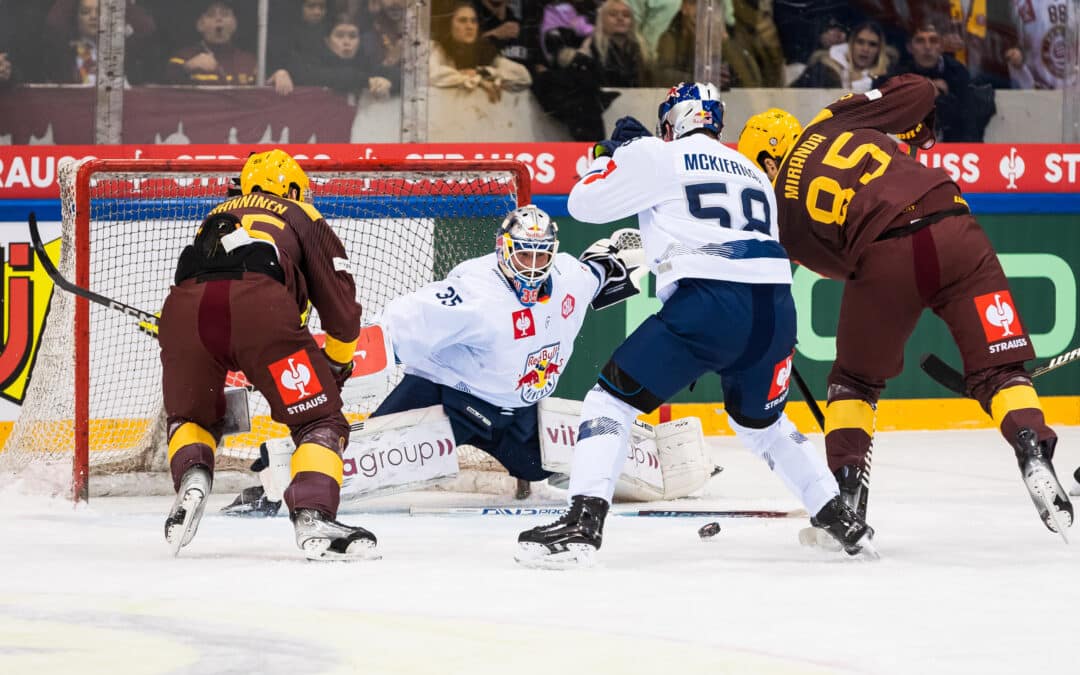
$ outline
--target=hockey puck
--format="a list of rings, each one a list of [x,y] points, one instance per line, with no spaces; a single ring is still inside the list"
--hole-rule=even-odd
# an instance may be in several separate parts
[[[701,527],[698,531],[700,538],[704,539],[708,539],[718,534],[721,530],[720,526],[718,522],[711,522]]]

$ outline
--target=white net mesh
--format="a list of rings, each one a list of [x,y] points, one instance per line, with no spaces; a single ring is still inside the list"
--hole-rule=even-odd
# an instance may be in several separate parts
[[[361,162],[327,171],[308,161],[314,203],[346,245],[365,315],[377,314],[389,300],[443,275],[462,260],[491,251],[496,225],[518,202],[520,174],[500,166],[465,170],[459,167],[413,169],[410,165],[370,167]],[[61,275],[74,282],[80,255],[89,266],[89,289],[102,295],[149,312],[157,312],[167,294],[179,254],[209,209],[225,199],[226,189],[239,168],[210,170],[187,165],[181,170],[163,170],[151,161],[140,171],[95,172],[89,182],[78,185],[76,162],[61,163],[63,231],[60,241],[44,242],[53,257],[58,246]],[[138,329],[138,321],[110,308],[90,303],[88,324],[89,372],[88,458],[91,483],[106,476],[166,470],[159,352],[156,340]],[[74,296],[56,288],[20,418],[0,454],[0,468],[6,473],[51,475],[58,488],[70,483],[77,438],[75,355],[77,332]],[[256,392],[251,395],[252,432],[227,437],[218,452],[219,469],[246,468],[257,455],[261,441],[287,435],[287,429],[270,420],[268,403]],[[473,469],[498,470],[498,464],[481,452],[466,449],[462,463]],[[367,415],[379,401],[372,399],[348,405],[345,415],[354,421]],[[76,216],[88,219],[88,242],[77,242]],[[310,322],[313,333],[322,333],[315,313]],[[239,374],[230,383],[243,384]]]

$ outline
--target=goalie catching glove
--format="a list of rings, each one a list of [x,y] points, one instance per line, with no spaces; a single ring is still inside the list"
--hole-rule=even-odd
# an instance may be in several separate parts
[[[611,237],[598,240],[587,248],[578,259],[588,265],[600,279],[600,287],[591,303],[592,308],[599,310],[621,302],[639,293],[641,280],[648,271],[645,263],[640,232],[634,228],[623,228],[612,233]]]

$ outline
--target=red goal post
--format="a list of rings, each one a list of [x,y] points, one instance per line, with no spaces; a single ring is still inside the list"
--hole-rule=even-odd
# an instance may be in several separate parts
[[[88,498],[91,473],[122,478],[133,472],[163,472],[164,434],[156,343],[138,330],[133,318],[56,289],[23,410],[0,457],[0,466],[14,466],[17,472],[36,465],[62,464],[70,446],[71,493],[76,500]],[[514,160],[299,160],[312,182],[313,202],[346,244],[365,314],[379,311],[386,301],[442,276],[460,261],[492,250],[494,229],[510,209],[531,201],[529,167]],[[245,160],[94,159],[60,164],[62,212],[59,271],[79,286],[150,312],[157,312],[167,292],[177,257],[208,210],[225,199],[230,179],[239,174]],[[238,468],[258,455],[258,442],[288,431],[269,420],[266,402],[253,393],[253,432],[226,439],[218,453],[223,465]],[[376,401],[346,412],[352,420],[371,412]],[[319,333],[317,315],[312,322],[313,332]],[[142,493],[137,487],[121,492]]]

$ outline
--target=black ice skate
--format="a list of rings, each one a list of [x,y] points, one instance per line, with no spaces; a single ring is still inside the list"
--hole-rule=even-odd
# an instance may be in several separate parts
[[[195,535],[206,505],[206,499],[211,490],[212,478],[210,471],[204,466],[193,466],[182,475],[180,487],[165,523],[165,536],[174,556],[178,555],[180,549],[191,541]]]
[[[299,509],[290,517],[294,525],[297,546],[304,551],[307,558],[311,560],[326,561],[375,560],[381,556],[375,550],[377,542],[375,535],[362,527],[349,526],[328,518],[320,512],[312,509]]]
[[[846,553],[851,556],[860,555],[871,558],[878,558],[877,554],[871,544],[874,531],[846,502],[841,495],[830,500],[811,520],[811,524],[827,533],[836,540]]]
[[[854,465],[843,465],[834,474],[836,478],[842,499],[846,504],[862,518],[865,519],[865,500],[862,500],[862,507],[860,511],[860,504],[863,489],[860,468]]]
[[[1080,496],[1080,466],[1075,471],[1073,475],[1073,483],[1068,493],[1073,496]]]
[[[1051,461],[1054,450],[1054,441],[1046,441],[1038,442],[1035,432],[1028,428],[1020,428],[1014,447],[1024,483],[1041,518],[1047,528],[1053,532],[1058,532],[1067,543],[1068,540],[1065,530],[1073,523],[1073,507],[1066,492],[1059,483]]]
[[[601,546],[603,525],[610,504],[602,498],[576,495],[572,497],[569,510],[563,517],[551,524],[534,528],[521,533],[518,538],[518,550],[515,556],[516,561],[530,567],[558,569],[580,566],[591,566],[595,561],[595,553]]]
[[[281,507],[282,501],[271,501],[266,497],[263,485],[256,485],[245,489],[235,498],[233,502],[221,509],[224,515],[243,517],[272,517],[276,515]]]

